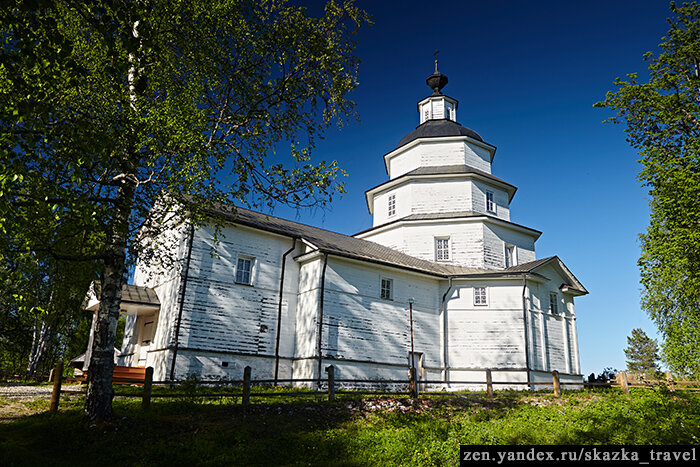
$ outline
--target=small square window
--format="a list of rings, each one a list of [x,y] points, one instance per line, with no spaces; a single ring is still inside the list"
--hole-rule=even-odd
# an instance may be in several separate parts
[[[450,261],[450,243],[449,238],[435,238],[435,255],[436,261]]]
[[[475,287],[474,290],[474,305],[480,306],[484,306],[487,305],[487,298],[486,287]]]
[[[253,268],[254,258],[246,257],[239,257],[237,262],[235,282],[241,284],[247,285],[251,285],[252,272]]]
[[[496,206],[494,200],[494,196],[493,192],[487,191],[486,192],[486,208],[488,212],[492,212],[495,213],[496,211]]]
[[[550,293],[550,307],[549,311],[553,314],[557,314],[558,312],[558,297],[557,293]]]
[[[393,280],[391,279],[381,278],[381,285],[380,298],[387,300],[393,300]]]
[[[390,217],[395,215],[396,213],[396,203],[395,194],[391,194],[388,198],[388,216]]]

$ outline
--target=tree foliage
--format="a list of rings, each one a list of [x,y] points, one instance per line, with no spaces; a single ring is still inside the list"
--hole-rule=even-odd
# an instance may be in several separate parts
[[[19,255],[45,254],[58,261],[77,261],[100,277],[100,302],[89,369],[86,410],[93,419],[111,416],[111,378],[114,337],[127,266],[137,257],[143,262],[168,260],[154,254],[165,224],[171,229],[173,217],[195,223],[207,221],[207,213],[215,202],[265,208],[280,202],[299,207],[325,204],[344,189],[335,179],[342,172],[335,162],[311,162],[310,152],[325,127],[355,112],[347,94],[357,86],[358,61],[352,54],[355,45],[350,37],[367,18],[350,3],[328,2],[321,17],[310,17],[303,8],[288,5],[285,0],[88,0],[4,1],[0,11],[2,51],[0,55],[0,222],[7,231],[18,232]]]
[[[700,5],[685,3],[681,6],[671,3],[670,29],[660,46],[660,54],[646,53],[645,58],[649,63],[649,79],[641,83],[636,73],[615,81],[616,91],[608,93],[605,100],[595,105],[612,109],[618,114],[611,121],[625,123],[629,143],[640,153],[642,168],[638,179],[649,189],[651,218],[646,233],[641,235],[642,254],[638,262],[643,286],[642,307],[656,323],[663,337],[662,358],[674,371],[700,376]]]
[[[627,360],[627,369],[632,372],[653,375],[658,371],[659,352],[657,340],[651,338],[640,328],[635,328],[627,338],[628,347],[624,350]]]

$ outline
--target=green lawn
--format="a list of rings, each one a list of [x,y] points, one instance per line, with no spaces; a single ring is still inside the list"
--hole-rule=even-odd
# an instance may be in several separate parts
[[[342,397],[331,404],[318,398],[255,399],[251,407],[241,407],[234,398],[220,400],[154,399],[151,412],[142,413],[139,399],[115,400],[115,420],[102,427],[90,426],[81,415],[82,401],[63,401],[59,414],[40,413],[0,424],[0,457],[3,465],[237,465],[265,464],[286,465],[458,465],[459,444],[700,444],[700,395],[659,390],[633,390],[629,396],[622,395],[619,390],[567,392],[561,399],[542,393],[499,393],[492,401],[477,395],[425,398],[413,405],[409,399]],[[0,412],[8,403],[8,399],[0,399]]]

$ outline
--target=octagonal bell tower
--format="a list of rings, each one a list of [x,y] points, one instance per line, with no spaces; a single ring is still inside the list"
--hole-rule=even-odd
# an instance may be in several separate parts
[[[448,82],[448,77],[440,72],[436,59],[434,72],[425,80],[432,93],[418,102],[419,125],[401,139],[396,147],[384,156],[385,166],[390,180],[366,191],[369,212],[373,215],[373,227],[355,235],[360,238],[371,240],[419,258],[461,266],[479,268],[503,268],[535,259],[534,242],[542,233],[510,222],[510,204],[517,187],[491,174],[491,168],[496,148],[485,141],[477,132],[458,123],[457,118],[458,101],[441,92]]]

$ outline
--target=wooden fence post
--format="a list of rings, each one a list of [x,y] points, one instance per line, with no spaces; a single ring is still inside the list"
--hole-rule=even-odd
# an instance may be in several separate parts
[[[328,400],[330,401],[335,399],[335,369],[334,365],[330,365],[325,369],[328,374]]]
[[[54,372],[54,382],[50,405],[50,413],[56,413],[58,409],[60,398],[61,389],[63,372],[63,361],[59,361],[56,366]]]
[[[492,374],[491,369],[486,369],[486,377],[487,393],[487,397],[492,399],[493,395],[493,389]]]
[[[629,389],[628,380],[626,372],[623,371],[619,373],[618,378],[619,376],[622,392],[625,394],[629,394]]]
[[[670,371],[666,373],[667,383],[668,388],[671,392],[675,391],[675,385],[672,373]]]
[[[251,381],[251,367],[247,365],[244,369],[244,383],[242,401],[242,405],[247,405],[250,403]]]
[[[419,396],[418,377],[418,369],[414,367],[411,370],[411,385],[410,389],[412,399],[417,399]]]
[[[555,370],[552,373],[554,391],[554,395],[558,397],[561,396],[562,392],[561,390],[559,372]]]
[[[154,369],[150,366],[145,369],[145,377],[143,386],[142,405],[142,409],[146,411],[149,410],[150,406],[152,390],[153,377],[153,373]]]

